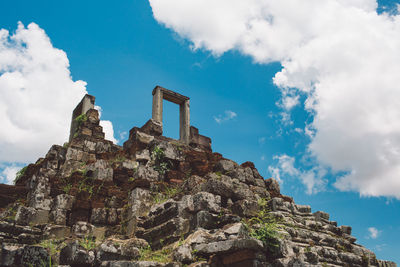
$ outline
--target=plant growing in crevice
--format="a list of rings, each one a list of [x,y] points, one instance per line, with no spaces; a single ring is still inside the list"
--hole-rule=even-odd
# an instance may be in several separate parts
[[[274,216],[270,214],[267,203],[267,199],[259,199],[258,202],[259,207],[259,211],[257,215],[251,218],[243,224],[248,228],[250,236],[262,241],[267,250],[271,256],[275,257],[279,252],[280,243],[279,240],[282,236],[278,232],[283,229],[279,221]]]
[[[90,236],[85,236],[81,239],[79,241],[79,245],[85,249],[85,250],[90,251],[88,250],[93,250],[96,246],[95,242],[94,237],[89,235]]]
[[[69,194],[69,193],[72,188],[72,184],[67,184],[63,186],[62,189],[63,190],[65,194]]]
[[[140,250],[140,256],[139,261],[152,261],[160,263],[168,263],[172,262],[172,257],[171,259],[172,252],[172,248],[164,248],[160,250],[154,251],[152,250],[150,246],[146,246],[148,247],[142,248]]]
[[[26,171],[28,166],[25,166],[16,173],[16,176],[14,180],[14,184],[16,184],[17,181],[24,175]]]
[[[178,187],[166,187],[164,191],[162,192],[157,192],[153,197],[153,202],[157,204],[163,203],[169,199],[173,198],[182,192],[182,188]]]
[[[165,153],[163,149],[158,146],[155,146],[152,151],[151,154],[151,159],[153,160],[154,164],[154,168],[159,174],[163,176],[170,168],[171,164],[171,162],[165,159]]]

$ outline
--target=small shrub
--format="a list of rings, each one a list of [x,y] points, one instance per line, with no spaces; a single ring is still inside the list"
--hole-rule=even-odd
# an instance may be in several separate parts
[[[78,128],[82,123],[87,121],[87,117],[86,114],[82,114],[78,116],[75,118],[75,120],[78,124]]]
[[[69,193],[72,188],[72,184],[68,184],[64,186],[63,186],[62,190],[63,190],[65,194],[69,194]]]
[[[25,173],[27,169],[27,166],[25,166],[16,173],[16,178],[14,180],[14,184],[16,184],[16,183]]]
[[[259,211],[257,216],[250,218],[247,223],[245,221],[245,224],[249,230],[250,236],[255,238],[263,242],[268,251],[270,255],[276,255],[279,251],[280,242],[279,241],[280,237],[279,230],[283,228],[279,223],[276,218],[271,215],[267,206],[267,199],[259,199],[258,203],[259,207]]]
[[[86,250],[93,250],[96,246],[94,239],[94,237],[90,236],[85,236],[83,239],[79,240],[79,245],[85,249]]]
[[[155,146],[152,151],[151,156],[151,157],[154,162],[154,169],[162,175],[163,175],[168,171],[171,164],[170,163],[170,162],[165,160],[165,153],[163,149],[158,146]]]

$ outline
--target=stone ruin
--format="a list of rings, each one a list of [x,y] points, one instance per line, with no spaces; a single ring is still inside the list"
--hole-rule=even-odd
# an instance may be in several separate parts
[[[290,196],[281,195],[278,182],[272,178],[264,179],[251,162],[239,164],[212,151],[210,138],[200,135],[198,129],[190,125],[189,98],[158,86],[153,91],[153,107],[152,118],[141,128],[133,127],[130,131],[128,140],[120,147],[105,139],[100,125],[98,111],[94,109],[95,98],[89,95],[85,96],[73,112],[69,142],[63,146],[53,145],[45,156],[22,170],[17,177],[14,185],[0,185],[0,235],[1,249],[0,266],[56,266],[149,267],[189,267],[304,266],[366,266],[395,267],[395,263],[376,259],[373,252],[356,243],[356,238],[351,235],[351,226],[339,226],[327,213],[320,211],[312,213],[310,206],[296,204]],[[162,103],[163,99],[180,105],[180,140],[175,140],[162,136]]]

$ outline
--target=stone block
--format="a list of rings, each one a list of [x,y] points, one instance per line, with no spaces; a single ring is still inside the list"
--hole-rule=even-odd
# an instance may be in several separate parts
[[[237,166],[238,165],[234,162],[230,160],[222,159],[224,160],[221,160],[216,164],[215,169],[216,172],[228,173],[234,171],[234,170]]]
[[[23,225],[38,224],[44,224],[48,222],[49,218],[49,211],[47,210],[38,210],[34,208],[22,206],[20,206],[17,211],[15,219],[17,224]]]
[[[350,226],[346,226],[342,225],[341,227],[340,225],[340,229],[341,229],[343,233],[350,235],[351,235],[352,229],[352,227]]]
[[[79,237],[83,237],[87,236],[92,235],[94,227],[93,225],[87,222],[79,221],[72,227],[72,233]]]
[[[250,200],[244,199],[245,200],[240,200],[235,202],[232,207],[232,211],[233,213],[243,217],[251,217],[255,216],[258,212],[259,208],[258,202],[254,200]]]
[[[329,221],[330,215],[327,213],[322,211],[318,211],[314,213],[313,214],[316,219],[317,220],[321,220],[321,219]]]
[[[163,132],[163,129],[162,122],[151,119],[145,123],[146,124],[141,127],[141,132],[154,136],[161,136]]]
[[[268,178],[270,179],[266,179],[265,182],[266,189],[270,192],[273,197],[280,195],[280,186],[278,182],[278,181],[273,178]]]
[[[219,213],[221,209],[221,197],[217,195],[214,195],[210,193],[206,192],[199,192],[193,196],[193,202],[194,212],[201,211],[199,210],[204,210],[215,213]]]
[[[46,225],[45,229],[44,230],[44,234],[45,238],[50,239],[62,239],[70,236],[71,232],[71,231],[70,227],[58,225]]]
[[[264,247],[261,241],[253,239],[235,239],[233,240],[222,241],[212,242],[207,244],[203,244],[195,245],[193,248],[197,250],[198,254],[209,255],[220,253],[224,253],[243,250],[247,249],[255,251],[263,251]]]

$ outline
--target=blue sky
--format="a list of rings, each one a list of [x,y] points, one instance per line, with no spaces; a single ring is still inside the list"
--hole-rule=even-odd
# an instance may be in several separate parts
[[[258,42],[265,43],[260,52],[239,40],[241,36],[222,46],[207,25],[199,29],[195,23],[205,23],[200,19],[191,21],[195,16],[188,18],[171,12],[177,8],[172,5],[180,1],[169,1],[173,8],[169,10],[158,1],[144,1],[132,0],[113,3],[102,1],[7,1],[0,10],[0,29],[7,29],[10,35],[14,34],[20,21],[26,26],[33,22],[43,29],[54,47],[64,51],[69,61],[69,67],[73,81],[81,80],[87,82],[86,91],[96,96],[96,104],[102,107],[102,119],[112,122],[115,137],[122,145],[128,131],[134,126],[142,126],[151,116],[152,90],[156,84],[191,97],[191,124],[199,128],[200,133],[212,138],[214,151],[238,162],[253,161],[264,178],[279,174],[283,193],[294,197],[296,203],[311,205],[313,211],[322,210],[331,214],[331,219],[338,221],[339,225],[351,225],[359,243],[373,250],[379,258],[400,262],[399,249],[400,229],[399,194],[378,185],[394,183],[400,191],[399,178],[392,179],[391,174],[383,174],[382,178],[372,174],[365,183],[360,176],[356,176],[369,161],[369,154],[348,156],[350,164],[346,163],[347,153],[359,148],[362,152],[363,144],[336,151],[342,144],[353,143],[351,138],[342,139],[340,133],[345,137],[358,133],[358,117],[353,117],[354,132],[348,133],[338,126],[334,127],[328,123],[337,119],[328,114],[328,120],[317,116],[330,109],[321,105],[307,110],[304,101],[311,99],[315,91],[327,98],[338,98],[337,102],[324,102],[328,108],[331,103],[337,104],[338,110],[350,108],[346,114],[357,114],[357,101],[348,106],[339,106],[354,94],[350,92],[341,96],[324,95],[323,81],[331,81],[331,76],[322,76],[335,70],[332,58],[326,58],[325,63],[315,62],[317,76],[310,78],[300,70],[294,70],[290,63],[297,62],[301,65],[314,59],[300,49],[293,53],[279,51],[278,47],[284,47],[288,40],[272,36],[266,40],[259,37]],[[175,139],[178,135],[178,107],[172,104],[165,103],[164,118],[164,134]],[[379,1],[378,14],[369,20],[378,31],[381,23],[389,23],[390,19],[379,21],[386,11],[394,18],[397,14],[395,1]],[[7,177],[6,169],[17,168],[37,159],[36,155],[19,159],[17,152],[13,160],[7,160],[6,156],[0,159],[0,171],[4,181]],[[372,43],[365,49],[375,49],[378,58],[389,58],[385,66],[398,69],[390,60],[397,57],[374,43],[373,38],[361,40],[359,52],[365,43]],[[335,186],[336,179],[347,176],[355,182],[349,186]],[[364,73],[356,73],[352,76],[368,80],[372,70],[383,62],[378,62]],[[283,69],[287,69],[286,79],[274,82],[273,77]],[[397,42],[398,27],[388,40],[380,38],[379,45],[386,42]],[[366,143],[381,142],[380,135],[367,134]],[[0,144],[0,154],[7,154],[13,146],[4,142]],[[374,1],[365,0],[359,10],[371,11]],[[368,54],[357,54],[348,62],[355,62],[369,56],[373,61],[375,57]],[[292,107],[284,106],[283,99],[293,100],[298,95],[297,104]],[[364,92],[371,98],[378,99],[382,93],[371,91]],[[42,155],[51,146],[44,141],[39,150]],[[317,85],[308,91],[307,86],[301,87],[303,80]],[[398,85],[388,77],[381,85],[391,89],[389,82]],[[312,125],[314,134],[306,135],[306,125]],[[346,4],[341,4],[338,15],[348,10]],[[384,103],[388,110],[396,100],[389,100]],[[383,106],[379,103],[365,102],[368,107]],[[343,85],[347,81],[352,84],[357,78],[352,78],[334,86]],[[276,47],[270,43],[275,37],[280,42]],[[325,129],[336,134],[334,139],[325,133]],[[190,6],[185,5],[180,7],[190,14]],[[0,61],[0,75],[5,74],[5,69]],[[375,228],[378,234],[373,236],[368,228]],[[366,145],[368,153],[377,147]],[[227,40],[236,33],[229,33],[222,41]],[[392,161],[394,166],[399,163],[396,155]],[[309,44],[318,54],[320,50],[313,44]],[[333,150],[332,154],[324,154],[324,150]],[[264,56],[262,52],[267,50],[272,54]],[[76,102],[71,99],[67,99],[73,107]],[[337,142],[333,148],[326,143]],[[334,51],[343,55],[347,50]],[[223,29],[225,21],[218,21]],[[391,143],[390,147],[396,148],[397,143]],[[324,34],[317,32],[322,41]],[[371,173],[381,170],[367,169]],[[82,85],[76,92],[83,92]],[[285,121],[283,115],[291,116]],[[312,39],[306,36],[302,41]],[[277,22],[279,14],[274,14]],[[341,92],[332,88],[332,92]],[[354,95],[361,95],[355,90]],[[341,154],[335,158],[334,153]],[[399,111],[394,108],[393,114]]]

